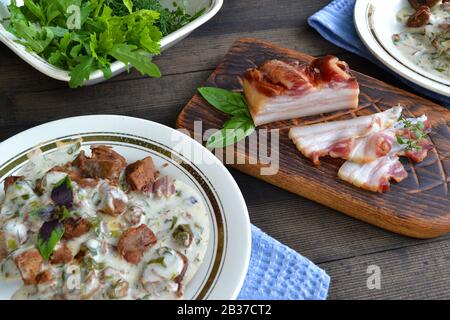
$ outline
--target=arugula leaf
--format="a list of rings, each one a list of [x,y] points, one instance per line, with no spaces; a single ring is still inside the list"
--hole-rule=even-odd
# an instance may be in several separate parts
[[[14,27],[17,35],[27,41],[17,41],[24,45],[29,49],[39,54],[44,51],[53,39],[54,36],[52,31],[50,29],[46,28],[40,31],[34,26],[30,25],[23,21],[19,21],[14,24]]]
[[[211,87],[202,87],[197,89],[203,97],[213,106],[217,109],[227,114],[231,115],[250,116],[246,102],[242,94],[240,93],[234,92],[219,88]]]
[[[59,220],[55,219],[50,221],[44,222],[39,231],[37,241],[37,247],[41,255],[45,261],[48,261],[55,247],[62,237],[64,233],[64,228],[62,224]]]
[[[84,80],[88,80],[91,72],[95,70],[94,62],[94,58],[90,56],[83,56],[80,60],[80,62],[70,73],[71,78],[69,82],[69,87],[74,88],[82,86],[84,82]]]
[[[134,45],[122,44],[114,45],[108,53],[115,58],[127,64],[130,64],[143,74],[158,78],[162,76],[158,67],[158,66],[153,63],[150,55],[142,50],[138,50],[138,47]]]
[[[24,4],[36,18],[38,18],[41,24],[45,24],[45,20],[46,20],[42,7],[38,4],[34,2],[31,0],[24,0]]]
[[[132,13],[133,3],[131,0],[123,0],[123,3],[129,12],[130,13]]]
[[[233,144],[243,139],[251,134],[255,131],[255,126],[251,118],[244,116],[238,115],[225,122],[222,129],[211,135],[208,139],[206,145],[207,148],[223,148]]]

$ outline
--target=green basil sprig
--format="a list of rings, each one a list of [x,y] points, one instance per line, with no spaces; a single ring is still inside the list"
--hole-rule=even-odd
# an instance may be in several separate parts
[[[222,129],[211,135],[207,140],[206,147],[211,148],[222,148],[234,144],[248,136],[255,131],[255,126],[249,112],[247,104],[242,94],[215,87],[201,87],[198,90],[205,100],[217,109],[231,116],[231,119],[225,122]]]
[[[37,241],[37,247],[41,255],[45,261],[48,261],[55,247],[62,237],[64,233],[64,228],[62,224],[59,220],[55,219],[55,220],[48,221],[43,224],[39,231]]]

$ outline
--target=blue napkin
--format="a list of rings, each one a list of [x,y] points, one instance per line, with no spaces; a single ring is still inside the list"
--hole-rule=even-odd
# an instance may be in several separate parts
[[[366,58],[387,70],[398,78],[407,85],[413,88],[418,92],[431,98],[437,100],[447,107],[450,108],[450,98],[438,94],[423,88],[394,73],[379,62],[367,49],[361,41],[358,35],[353,22],[353,12],[356,0],[335,0],[308,19],[308,24],[317,31],[327,40],[338,46],[358,55]]]
[[[330,281],[330,277],[321,269],[310,261],[291,249],[272,238],[256,227],[252,225],[252,250],[249,268],[243,287],[237,299],[246,300],[322,300],[326,299]]]

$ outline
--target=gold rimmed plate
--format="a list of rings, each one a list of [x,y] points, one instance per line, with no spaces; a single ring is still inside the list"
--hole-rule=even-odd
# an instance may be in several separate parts
[[[407,0],[392,0],[388,1],[366,0],[357,0],[354,9],[354,23],[359,36],[364,44],[375,57],[387,67],[399,75],[420,86],[434,92],[445,96],[450,97],[450,79],[442,76],[438,76],[417,65],[406,57],[403,54],[394,44],[392,40],[392,36],[403,31],[405,27],[397,18],[398,12],[404,8],[410,6]]]
[[[0,184],[8,176],[19,171],[29,160],[28,156],[38,149],[44,154],[50,154],[69,141],[79,140],[83,149],[87,149],[94,144],[102,144],[112,146],[118,152],[126,157],[129,162],[151,155],[163,174],[169,175],[190,185],[202,196],[209,215],[210,231],[210,238],[206,255],[200,269],[186,288],[185,299],[233,299],[237,297],[247,272],[251,249],[250,223],[244,199],[236,183],[226,168],[206,149],[202,145],[180,132],[165,126],[149,121],[130,117],[107,115],[68,118],[52,122],[25,131],[0,144]],[[0,281],[0,299],[8,299],[21,285],[20,281]],[[0,194],[3,194],[3,185],[0,189]]]

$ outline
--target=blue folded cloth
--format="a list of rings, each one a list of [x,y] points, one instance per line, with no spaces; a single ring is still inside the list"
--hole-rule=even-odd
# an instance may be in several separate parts
[[[310,261],[299,254],[266,234],[256,227],[252,225],[252,250],[249,268],[245,281],[238,298],[242,300],[320,300],[326,299],[330,281],[330,277],[321,269]]]
[[[353,22],[353,12],[356,0],[335,0],[324,8],[308,18],[308,23],[326,39],[336,45],[358,55],[366,58],[392,73],[407,85],[413,88],[418,92],[439,101],[448,108],[450,107],[450,98],[438,94],[423,88],[394,73],[379,62],[367,49],[361,41],[358,35]]]

